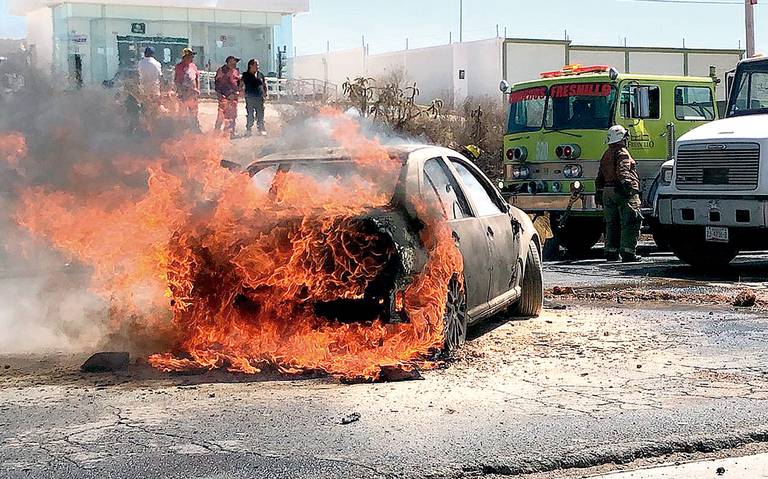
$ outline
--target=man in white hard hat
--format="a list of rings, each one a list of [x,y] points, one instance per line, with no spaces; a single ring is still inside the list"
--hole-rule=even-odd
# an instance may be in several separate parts
[[[628,132],[624,127],[617,125],[610,128],[607,135],[608,148],[602,158],[596,182],[597,193],[596,198],[597,204],[603,206],[606,226],[605,243],[606,260],[614,261],[621,258],[623,262],[636,262],[640,260],[636,252],[642,221],[640,193],[640,182],[636,167],[636,163],[627,149]]]

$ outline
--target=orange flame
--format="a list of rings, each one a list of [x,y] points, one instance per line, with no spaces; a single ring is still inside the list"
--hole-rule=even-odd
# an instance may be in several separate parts
[[[62,251],[92,268],[92,288],[122,311],[145,314],[147,324],[172,325],[175,332],[175,353],[154,354],[149,363],[164,371],[223,368],[253,374],[270,365],[285,373],[320,371],[339,376],[377,378],[383,365],[407,365],[420,361],[441,346],[447,286],[452,276],[462,273],[462,259],[442,218],[429,212],[428,206],[414,199],[415,206],[426,223],[420,235],[428,255],[427,264],[406,289],[402,302],[410,322],[390,325],[378,318],[369,322],[341,323],[319,316],[312,306],[317,302],[360,298],[393,258],[394,249],[360,227],[360,214],[388,205],[403,163],[391,157],[377,140],[364,137],[357,122],[335,113],[325,115],[333,123],[332,136],[361,170],[360,177],[329,184],[292,171],[276,174],[270,193],[257,189],[246,175],[234,175],[219,167],[223,145],[221,138],[191,135],[163,147],[160,157],[152,160],[121,158],[125,174],[134,174],[140,165],[146,166],[147,182],[143,191],[111,187],[87,196],[41,188],[28,189],[22,196],[16,217],[18,223]],[[99,173],[82,165],[73,173],[89,177]]]

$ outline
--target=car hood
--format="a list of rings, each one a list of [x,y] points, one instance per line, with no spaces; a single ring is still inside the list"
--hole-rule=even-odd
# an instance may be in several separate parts
[[[721,141],[744,140],[760,140],[768,137],[768,115],[763,114],[759,115],[748,115],[737,117],[728,118],[708,123],[697,128],[680,137],[679,142]]]

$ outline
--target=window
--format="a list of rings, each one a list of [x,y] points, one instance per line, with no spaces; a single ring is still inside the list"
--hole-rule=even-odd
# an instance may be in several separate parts
[[[547,90],[546,86],[537,88],[531,88],[510,93],[510,111],[508,127],[508,133],[511,134],[523,132],[540,130],[543,124],[544,114],[546,104]]]
[[[632,119],[660,119],[660,90],[658,86],[627,85],[623,87],[621,94],[621,112],[623,118]]]
[[[571,129],[595,129],[604,130],[610,127],[612,123],[612,113],[615,105],[616,89],[608,83],[576,83],[555,85],[550,88],[550,97],[546,114],[546,127],[554,130]]]
[[[707,87],[698,87],[680,86],[675,88],[675,115],[678,120],[695,121],[710,121],[715,119],[715,104],[711,89]]]
[[[741,115],[753,113],[764,113],[768,108],[768,72],[758,71],[753,72],[745,72],[740,75],[734,88],[737,88],[730,114],[733,115]]]
[[[435,158],[427,161],[424,166],[424,171],[425,181],[427,184],[425,194],[433,200],[439,203],[446,218],[450,220],[455,220],[470,217],[472,216],[468,203],[455,180],[442,163],[441,160]]]
[[[489,194],[486,186],[483,186],[483,182],[475,176],[476,175],[463,164],[457,160],[451,159],[452,162],[463,182],[466,188],[467,195],[471,198],[478,210],[478,215],[482,217],[496,215],[503,213],[500,207]]]

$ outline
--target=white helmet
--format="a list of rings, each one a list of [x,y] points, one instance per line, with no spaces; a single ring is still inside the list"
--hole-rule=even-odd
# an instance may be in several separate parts
[[[607,144],[612,145],[620,142],[624,140],[628,135],[628,131],[623,126],[619,125],[615,125],[608,130],[607,137]]]

